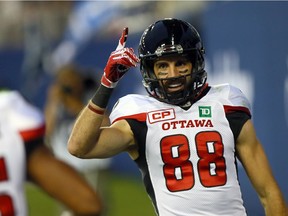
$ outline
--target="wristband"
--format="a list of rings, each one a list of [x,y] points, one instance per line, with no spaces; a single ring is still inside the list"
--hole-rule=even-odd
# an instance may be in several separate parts
[[[108,88],[100,84],[100,85],[95,94],[91,99],[92,103],[100,107],[101,108],[106,108],[108,104],[110,97],[113,91],[113,88]]]
[[[95,113],[100,115],[104,115],[105,111],[106,110],[100,110],[93,107],[92,105],[88,104],[88,109]]]

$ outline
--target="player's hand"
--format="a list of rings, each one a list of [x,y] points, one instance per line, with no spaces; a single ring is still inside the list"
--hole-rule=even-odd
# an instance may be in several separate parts
[[[101,84],[109,88],[115,88],[118,82],[123,76],[130,68],[131,67],[136,67],[137,63],[140,61],[138,57],[134,54],[134,50],[131,48],[125,48],[125,44],[127,39],[128,33],[128,27],[125,27],[123,31],[117,47],[116,50],[111,53],[107,63],[104,69],[104,73],[101,79]]]

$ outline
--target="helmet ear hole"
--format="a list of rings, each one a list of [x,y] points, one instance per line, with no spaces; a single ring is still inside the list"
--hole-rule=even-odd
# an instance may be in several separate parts
[[[144,86],[149,94],[157,99],[157,100],[172,104],[182,104],[189,99],[193,100],[206,82],[206,71],[204,74],[204,55],[205,51],[199,34],[195,28],[190,24],[184,21],[171,18],[160,20],[152,24],[146,29],[141,37],[138,50],[140,61],[140,69],[144,82]],[[191,60],[193,69],[191,73],[192,83],[189,81],[185,83],[185,87],[182,93],[177,92],[177,94],[169,93],[160,83],[161,81],[155,76],[153,68],[154,61],[158,58],[164,56],[174,56],[176,55],[187,56]]]

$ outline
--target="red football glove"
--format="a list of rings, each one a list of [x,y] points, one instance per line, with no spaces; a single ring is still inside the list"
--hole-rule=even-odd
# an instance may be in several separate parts
[[[125,48],[124,49],[128,34],[128,27],[125,27],[123,31],[117,47],[116,50],[111,53],[107,63],[104,69],[104,73],[101,79],[101,84],[109,88],[115,88],[118,82],[122,77],[130,68],[131,67],[136,67],[137,63],[140,61],[138,57],[134,54],[134,50],[131,48]]]

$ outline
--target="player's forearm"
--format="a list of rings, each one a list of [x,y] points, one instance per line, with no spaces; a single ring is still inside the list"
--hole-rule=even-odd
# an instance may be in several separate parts
[[[86,106],[80,113],[74,125],[72,132],[68,141],[68,151],[73,155],[77,157],[83,158],[87,158],[89,153],[94,149],[96,145],[101,132],[100,128],[104,119],[105,110],[111,96],[113,89],[108,88],[100,84],[95,94]]]
[[[99,107],[95,105],[90,102],[81,112],[76,120],[68,142],[68,151],[73,155],[81,158],[85,158],[88,153],[94,148],[96,144],[100,134],[100,129],[104,116],[105,109]],[[93,111],[94,108],[97,112]]]
[[[275,216],[273,215],[282,216],[288,216],[288,211],[286,203],[283,195],[278,187],[275,188],[268,193],[267,193],[265,197],[260,198],[262,203],[265,210],[265,215],[268,216]]]
[[[273,215],[282,216],[288,216],[288,212],[287,207],[285,204],[286,203],[274,203],[277,205],[270,205],[266,207],[265,208],[265,215],[268,216],[275,216]]]

